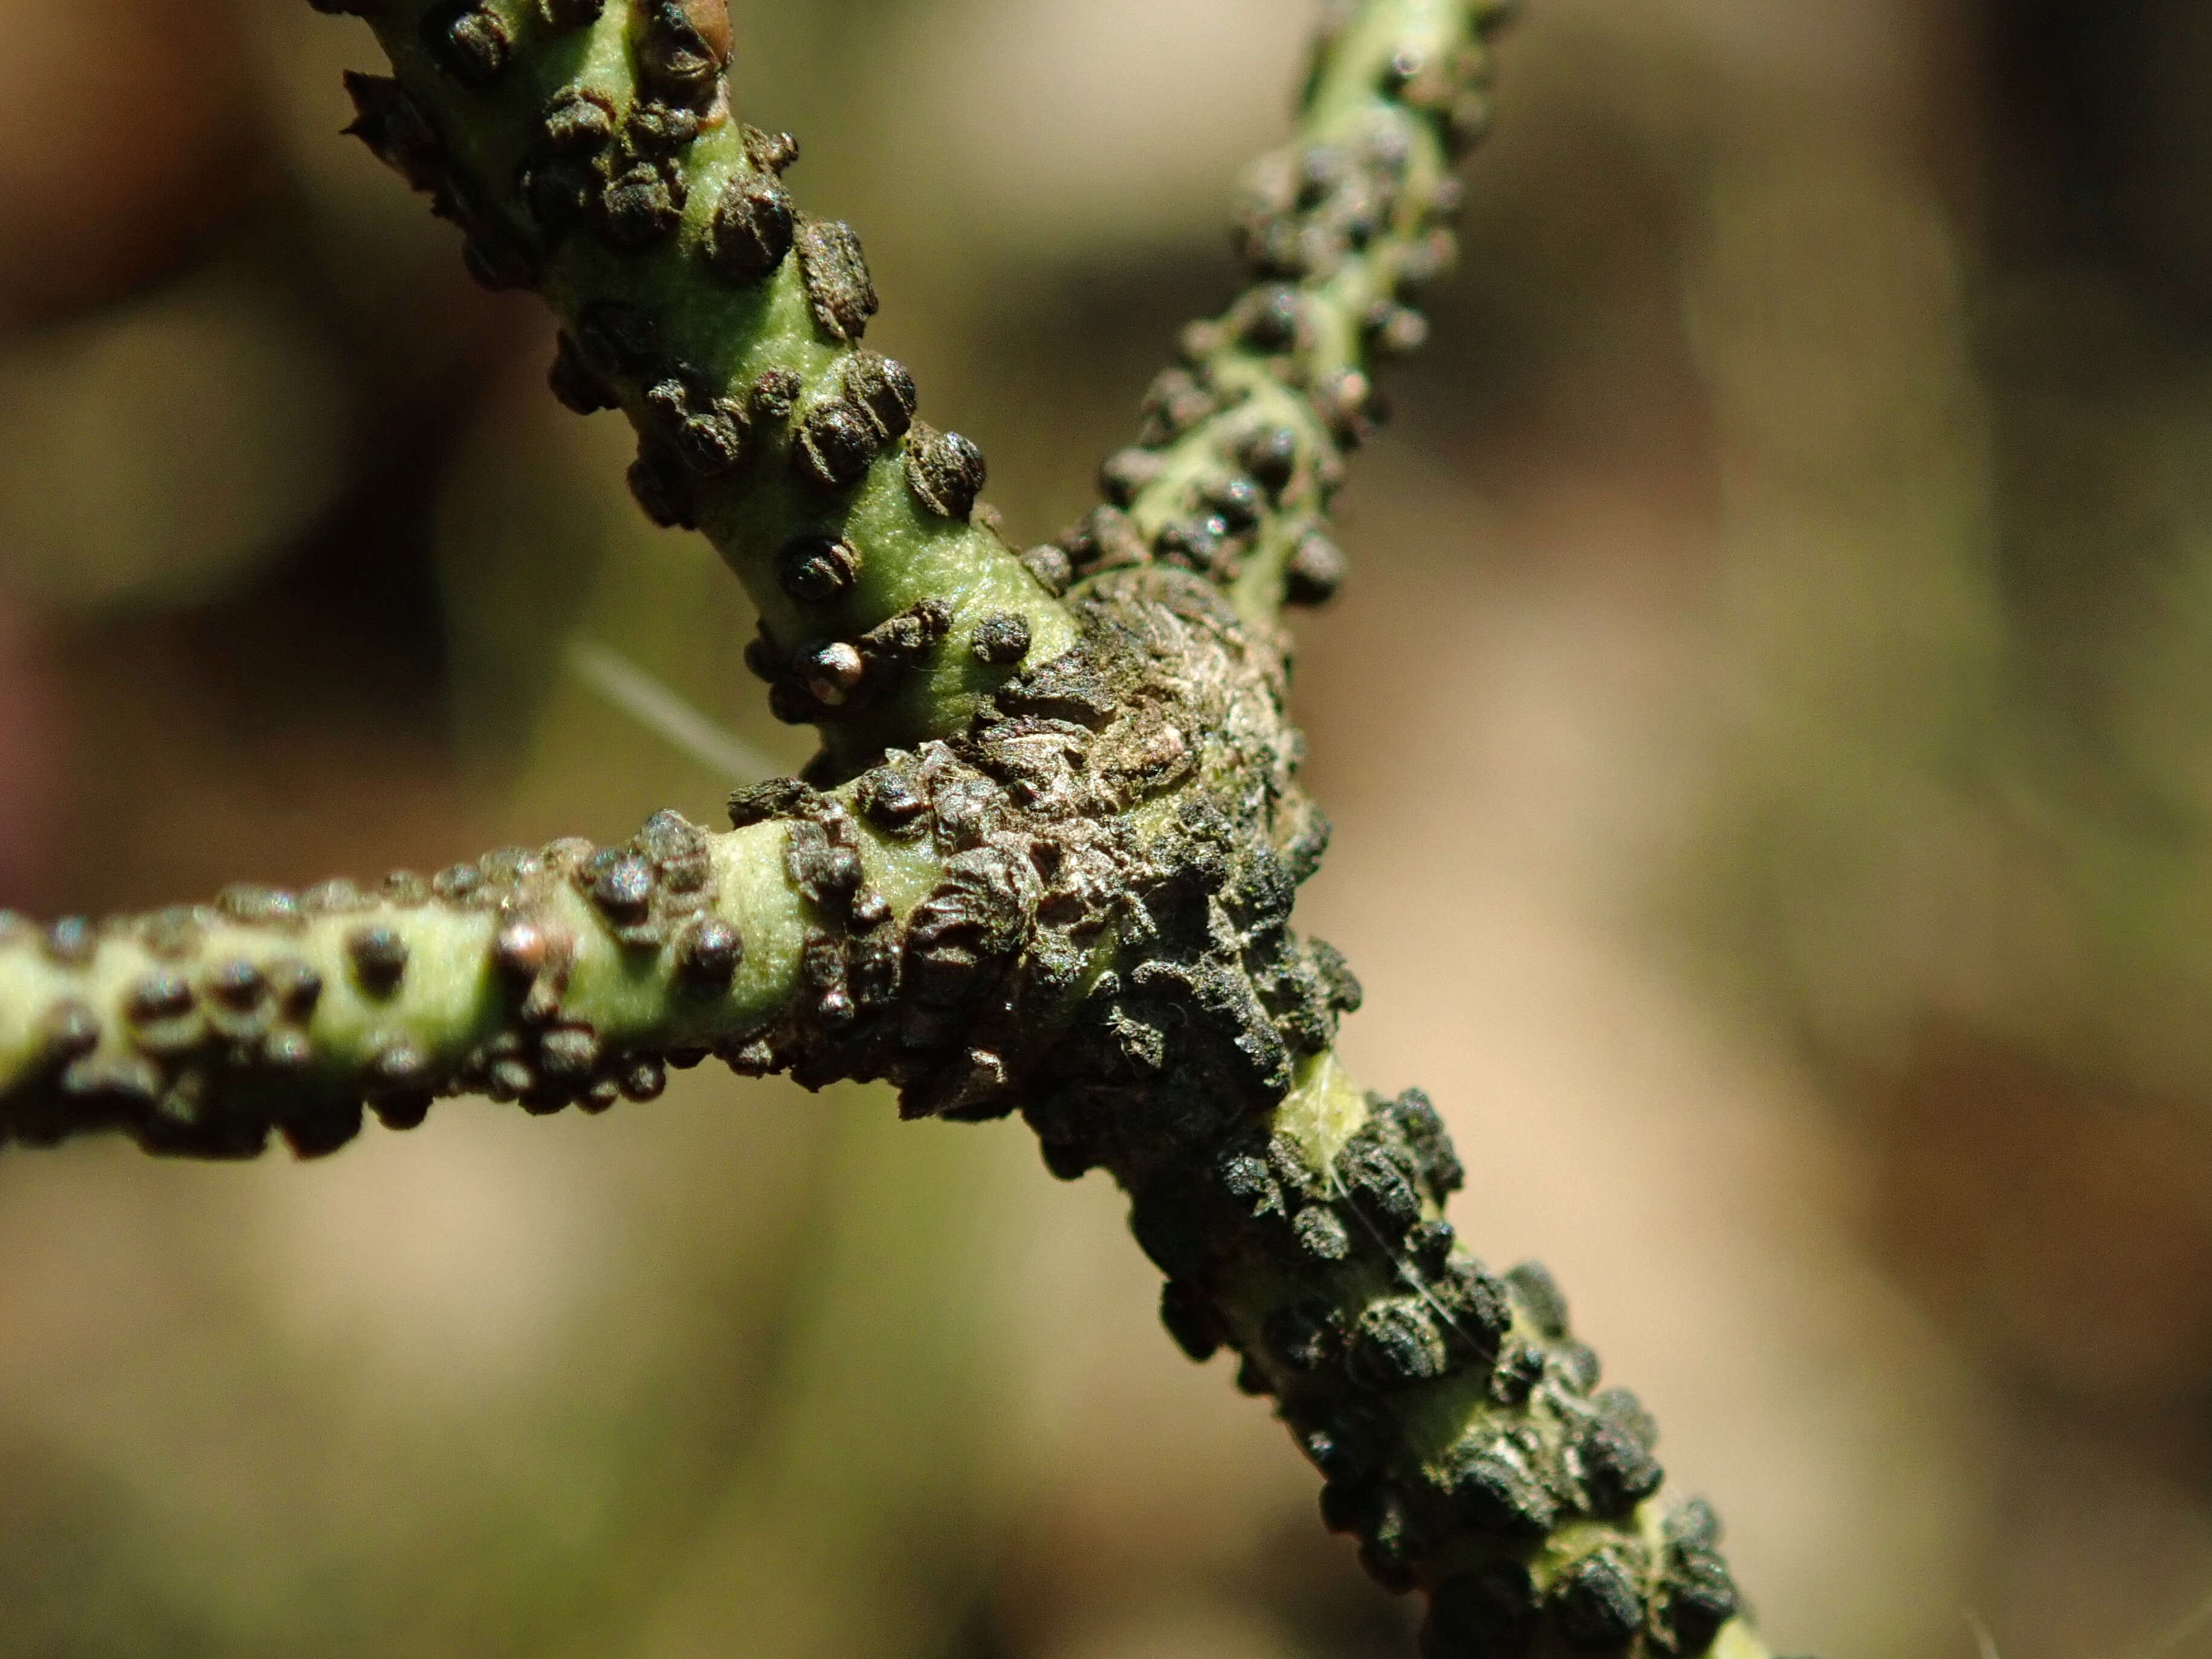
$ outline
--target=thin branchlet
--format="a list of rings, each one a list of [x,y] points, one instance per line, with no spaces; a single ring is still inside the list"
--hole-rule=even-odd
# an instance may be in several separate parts
[[[94,923],[71,917],[42,928],[0,912],[0,1134],[32,1146],[103,1128],[129,1133],[150,1152],[202,1157],[252,1157],[278,1132],[303,1157],[334,1152],[360,1131],[366,1106],[391,1127],[414,1127],[439,1097],[480,1093],[541,1113],[657,1096],[668,1070],[717,1054],[739,1069],[762,1073],[823,1025],[825,986],[809,982],[810,949],[835,916],[872,915],[893,926],[929,891],[938,873],[927,839],[872,834],[832,797],[803,791],[810,842],[791,823],[763,821],[713,836],[672,812],[655,814],[628,843],[600,848],[579,839],[503,850],[428,877],[399,871],[368,890],[341,879],[300,892],[240,884],[209,903]],[[826,894],[819,872],[828,860],[853,878],[849,893]]]
[[[1346,458],[1386,418],[1387,406],[1371,376],[1376,360],[1412,351],[1427,337],[1427,321],[1411,302],[1421,286],[1448,270],[1456,249],[1449,227],[1462,194],[1451,162],[1488,129],[1491,61],[1486,38],[1509,11],[1507,1],[1336,8],[1318,43],[1295,140],[1249,170],[1237,220],[1237,240],[1255,281],[1219,318],[1189,325],[1181,339],[1181,362],[1160,374],[1145,397],[1139,442],[1108,459],[1100,473],[1106,504],[1032,562],[1077,575],[1154,559],[1198,571],[1230,590],[1248,626],[1267,626],[1282,604],[1320,605],[1335,594],[1345,559],[1328,531],[1328,503],[1344,476]]]
[[[650,1097],[670,1066],[717,1055],[742,1073],[890,1081],[908,1115],[1027,1119],[1055,1176],[1105,1169],[1131,1194],[1133,1233],[1165,1276],[1162,1321],[1194,1360],[1233,1350],[1240,1388],[1267,1397],[1323,1477],[1322,1513],[1385,1587],[1427,1593],[1424,1659],[1547,1659],[1571,1655],[1762,1659],[1704,1504],[1663,1502],[1654,1423],[1571,1332],[1563,1297],[1539,1266],[1493,1274],[1461,1246],[1443,1212],[1464,1173],[1436,1111],[1416,1090],[1388,1099],[1356,1088],[1334,1058],[1337,1021],[1361,996],[1343,957],[1291,928],[1293,899],[1326,848],[1328,824],[1301,787],[1278,606],[1325,599],[1342,569],[1325,517],[1346,454],[1381,414],[1368,359],[1419,341],[1408,291],[1449,260],[1452,155],[1486,125],[1490,0],[1359,0],[1329,9],[1292,145],[1255,170],[1239,234],[1258,281],[1219,320],[1196,325],[1146,401],[1143,441],[1105,465],[1109,503],[1061,543],[1017,558],[972,516],[984,469],[972,444],[920,423],[911,379],[860,343],[877,300],[853,232],[799,214],[779,182],[797,147],[735,121],[723,85],[732,45],[722,0],[317,0],[369,19],[398,79],[356,83],[362,136],[467,232],[470,266],[495,285],[537,286],[566,322],[553,389],[574,408],[622,407],[642,435],[633,485],[656,518],[705,528],[761,602],[764,629],[747,655],[785,715],[823,726],[825,754],[809,775],[740,793],[722,835],[661,813],[622,847],[563,842],[361,890],[232,890],[214,904],[100,925],[0,919],[0,1136],[33,1145],[106,1127],[168,1153],[249,1156],[278,1131],[303,1155],[334,1150],[374,1111],[410,1127],[440,1095],[482,1092],[542,1111]]]

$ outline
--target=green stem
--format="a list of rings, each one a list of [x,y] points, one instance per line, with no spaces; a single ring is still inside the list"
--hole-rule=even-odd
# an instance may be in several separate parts
[[[1344,474],[1345,453],[1364,441],[1387,412],[1370,376],[1374,358],[1413,349],[1426,337],[1426,320],[1406,302],[1414,289],[1446,270],[1455,248],[1447,225],[1460,199],[1451,160],[1488,129],[1491,61],[1486,37],[1507,15],[1508,0],[1392,0],[1340,10],[1321,40],[1293,143],[1250,169],[1238,239],[1257,280],[1222,316],[1185,331],[1182,366],[1165,371],[1147,394],[1143,441],[1109,459],[1101,477],[1109,503],[1063,544],[1078,575],[1152,557],[1199,571],[1227,588],[1248,626],[1269,627],[1283,603],[1323,604],[1340,583],[1344,559],[1327,532],[1330,501]]]
[[[915,386],[903,368],[860,343],[877,301],[858,239],[848,228],[799,214],[779,179],[797,146],[744,126],[730,112],[721,79],[730,46],[720,0],[605,5],[577,0],[352,0],[390,56],[397,80],[355,79],[361,136],[466,229],[470,269],[493,287],[536,287],[564,321],[554,389],[577,410],[621,407],[641,436],[633,489],[658,522],[702,528],[744,583],[763,616],[763,640],[747,659],[771,684],[779,715],[823,727],[829,776],[848,775],[883,747],[961,730],[986,697],[1024,665],[1058,656],[1073,640],[1065,611],[974,511],[983,458],[967,441],[919,424]]]
[[[252,1158],[276,1129],[303,1156],[332,1152],[360,1130],[365,1103],[395,1128],[419,1124],[434,1097],[482,1092],[542,1112],[656,1096],[668,1065],[694,1064],[711,1052],[755,1073],[789,1063],[850,1008],[846,957],[832,937],[897,933],[939,875],[930,845],[891,839],[855,820],[841,797],[799,793],[798,816],[711,836],[672,813],[657,814],[630,843],[603,849],[578,840],[498,853],[428,878],[400,872],[372,892],[337,881],[301,893],[234,887],[216,903],[91,924],[75,917],[43,929],[0,914],[0,1135],[36,1145],[94,1130],[122,1129],[156,1152]]]

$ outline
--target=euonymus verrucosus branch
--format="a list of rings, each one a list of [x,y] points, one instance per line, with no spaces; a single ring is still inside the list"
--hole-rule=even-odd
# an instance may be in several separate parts
[[[1237,231],[1255,282],[1220,319],[1194,325],[1146,399],[1140,441],[1105,464],[1105,504],[1057,544],[1017,555],[975,511],[985,466],[973,444],[921,422],[912,378],[862,343],[877,301],[857,236],[797,210],[781,180],[797,144],[744,125],[729,106],[725,0],[316,0],[368,22],[395,74],[352,81],[359,136],[464,230],[469,268],[491,286],[536,289],[562,321],[552,390],[578,412],[620,409],[640,434],[632,489],[657,522],[703,530],[747,587],[763,619],[747,657],[781,718],[818,726],[823,747],[804,775],[741,793],[719,835],[663,812],[620,847],[566,841],[363,888],[231,889],[215,903],[99,923],[0,921],[0,1130],[21,1145],[118,1128],[156,1152],[251,1157],[275,1130],[301,1156],[331,1152],[359,1132],[365,1108],[404,1128],[441,1096],[478,1091],[539,1113],[653,1096],[671,1064],[892,1082],[907,1115],[1028,1119],[1056,1176],[1107,1169],[1131,1194],[1133,1232],[1166,1277],[1162,1319],[1194,1359],[1233,1348],[1240,1388],[1267,1396],[1324,1477],[1322,1511],[1389,1589],[1429,1593],[1423,1651],[1435,1659],[1572,1652],[1759,1656],[1703,1504],[1662,1504],[1651,1419],[1571,1334],[1559,1291],[1534,1265],[1493,1276],[1459,1247],[1442,1212],[1462,1171],[1427,1099],[1363,1093],[1332,1058],[1335,1023],[1359,991],[1339,955],[1290,931],[1293,895],[1320,860],[1328,828],[1299,786],[1279,607],[1327,599],[1342,563],[1324,526],[1345,459],[1380,416],[1367,362],[1425,332],[1405,296],[1449,260],[1453,155],[1485,127],[1494,0],[1358,0],[1329,9],[1291,145],[1252,171]]]

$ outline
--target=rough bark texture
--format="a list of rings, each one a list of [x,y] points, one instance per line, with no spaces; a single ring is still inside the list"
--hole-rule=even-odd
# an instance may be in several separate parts
[[[356,83],[362,136],[466,229],[471,268],[495,284],[538,286],[568,322],[553,386],[579,410],[620,406],[642,434],[633,483],[655,518],[706,528],[762,605],[753,661],[785,714],[822,726],[825,748],[807,775],[742,793],[719,836],[662,813],[621,848],[564,842],[363,891],[340,882],[298,896],[239,889],[213,905],[100,924],[0,922],[0,1131],[24,1145],[116,1128],[165,1153],[252,1156],[277,1131],[302,1155],[332,1152],[360,1128],[364,1105],[407,1127],[441,1095],[482,1091],[542,1111],[650,1097],[672,1063],[891,1081],[908,1115],[1028,1119],[1056,1176],[1107,1169],[1132,1194],[1132,1231],[1166,1277],[1162,1319],[1193,1358],[1234,1349],[1241,1388],[1267,1396],[1324,1477],[1322,1510],[1385,1586],[1428,1591],[1430,1659],[1577,1653],[1757,1656],[1704,1504],[1662,1504],[1654,1425],[1629,1392],[1608,1389],[1540,1267],[1493,1274],[1460,1248],[1443,1213],[1462,1168],[1427,1099],[1361,1093],[1332,1057],[1336,1020],[1360,995],[1340,957],[1291,931],[1292,901],[1326,848],[1327,824],[1299,786],[1278,606],[1327,599],[1342,567],[1324,520],[1346,454],[1381,416],[1366,355],[1419,343],[1409,289],[1449,261],[1449,155],[1486,125],[1489,3],[1374,0],[1331,9],[1294,146],[1256,167],[1239,228],[1256,283],[1220,320],[1196,325],[1146,400],[1140,443],[1106,464],[1106,504],[1059,544],[1017,557],[971,515],[983,468],[971,445],[916,423],[911,380],[858,343],[876,300],[854,234],[797,213],[778,181],[796,146],[735,122],[721,81],[732,46],[720,0],[356,1],[393,58],[397,80]]]

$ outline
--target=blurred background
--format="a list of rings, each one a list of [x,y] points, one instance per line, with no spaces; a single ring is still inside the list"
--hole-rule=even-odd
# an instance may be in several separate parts
[[[1433,295],[1437,343],[1394,382],[1401,417],[1346,497],[1352,584],[1304,634],[1297,690],[1337,846],[1302,915],[1351,954],[1370,991],[1345,1046],[1370,1085],[1431,1088],[1474,1172],[1455,1217],[1486,1256],[1547,1260],[1610,1366],[1657,1411],[1675,1480],[1717,1500],[1764,1626],[1784,1652],[2103,1659],[2212,1651],[2212,14],[2197,0],[1539,0],[1504,46],[1499,136],[1473,165],[1464,268]],[[165,1167],[113,1145],[0,1159],[0,1656],[635,1656],[637,1659],[1381,1659],[1406,1653],[1407,1618],[1316,1524],[1314,1478],[1261,1407],[1173,1352],[1110,1188],[1052,1182],[1019,1127],[898,1126],[886,1097],[743,1082],[707,1068],[652,1106],[542,1122],[471,1103],[313,1166]],[[621,424],[568,418],[542,390],[550,329],[531,302],[469,288],[451,234],[337,131],[366,32],[288,0],[0,0],[0,902],[51,915],[205,896],[224,883],[435,867],[501,842],[623,833],[662,805],[710,822],[727,781],[641,728],[563,665],[575,638],[615,648],[783,765],[803,758],[737,666],[749,612],[702,543],[650,531],[623,495]],[[930,416],[981,441],[1012,535],[1039,539],[1075,516],[1178,323],[1229,295],[1224,210],[1242,160],[1281,137],[1309,8],[1288,0],[753,0],[738,4],[740,109],[804,134],[799,196],[860,227],[889,304],[871,339],[915,367]]]

